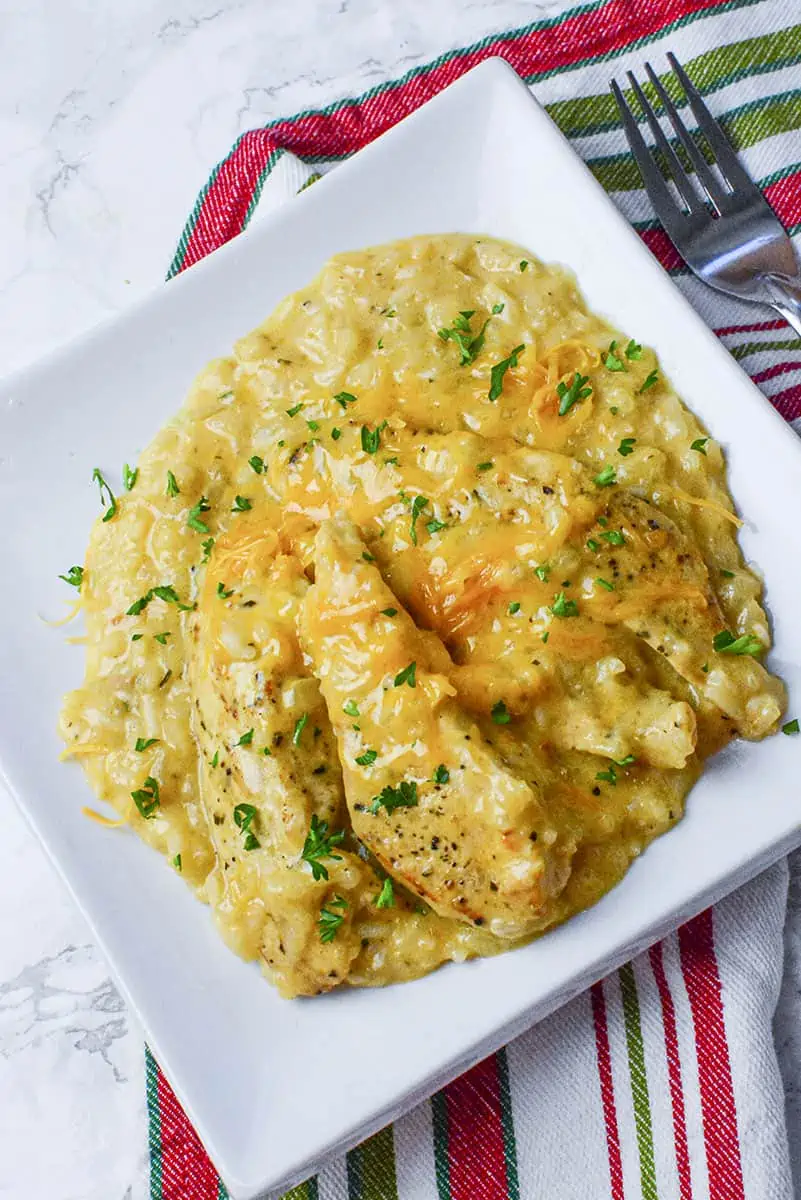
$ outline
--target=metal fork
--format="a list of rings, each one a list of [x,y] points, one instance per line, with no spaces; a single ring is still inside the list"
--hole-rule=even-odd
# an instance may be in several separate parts
[[[662,128],[658,117],[633,74],[628,72],[629,83],[643,111],[678,197],[673,194],[652,151],[648,147],[616,81],[610,85],[621,114],[625,133],[657,215],[680,255],[701,280],[717,290],[745,300],[771,305],[801,335],[801,275],[790,238],[759,189],[745,171],[717,121],[712,116],[694,85],[672,53],[666,55],[711,152],[719,174],[712,168],[650,64],[645,64],[646,73],[694,170],[688,174]]]

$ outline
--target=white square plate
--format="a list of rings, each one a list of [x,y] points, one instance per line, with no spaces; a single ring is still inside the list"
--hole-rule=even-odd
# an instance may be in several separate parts
[[[180,403],[196,371],[262,320],[286,293],[306,283],[334,252],[424,232],[474,231],[518,241],[541,258],[573,267],[589,304],[639,341],[653,345],[677,389],[727,450],[733,494],[747,518],[741,543],[765,573],[776,639],[770,662],[799,696],[801,563],[789,514],[801,506],[801,450],[795,438],[681,296],[511,69],[497,60],[486,62],[291,203],[126,314],[0,387],[0,499],[3,508],[4,585],[0,590],[0,759],[3,775],[84,909],[129,1000],[141,1015],[152,1046],[232,1192],[243,1200],[302,1179],[327,1156],[352,1145],[799,842],[798,740],[780,736],[760,745],[735,744],[714,760],[692,795],[686,820],[652,846],[604,902],[523,950],[490,960],[443,969],[418,982],[383,990],[346,990],[318,1000],[287,1002],[223,946],[207,913],[163,862],[128,832],[104,830],[80,815],[90,795],[79,769],[59,765],[55,727],[61,695],[82,678],[82,653],[38,618],[61,610],[65,593],[56,575],[81,558],[98,503],[90,472],[130,461]]]

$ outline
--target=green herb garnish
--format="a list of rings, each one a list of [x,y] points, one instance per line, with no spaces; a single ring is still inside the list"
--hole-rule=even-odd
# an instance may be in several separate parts
[[[799,733],[800,730],[799,721],[796,717],[782,726],[782,733],[786,735],[791,735]]]
[[[132,797],[141,816],[145,819],[151,819],[160,806],[160,794],[158,781],[149,775],[145,780],[142,788],[131,792]]]
[[[427,497],[419,495],[414,498],[411,508],[411,518],[409,532],[410,538],[415,547],[417,543],[416,525],[420,515],[427,506],[429,502]]]
[[[92,481],[97,482],[99,489],[101,504],[108,503],[108,507],[102,518],[103,523],[110,521],[116,515],[117,509],[117,502],[113,492],[103,476],[99,468],[93,468]]]
[[[641,359],[643,349],[641,345],[632,339],[629,342],[625,350],[625,354],[626,358],[632,361],[637,361]]]
[[[758,656],[766,649],[759,639],[749,633],[736,638],[728,631],[724,630],[715,635],[713,639],[713,648],[717,653],[741,656]]]
[[[304,712],[296,721],[292,737],[292,744],[297,747],[300,745],[303,732],[308,722],[308,714]]]
[[[657,369],[653,369],[649,374],[639,389],[637,394],[641,394],[653,387],[657,382],[659,377]]]
[[[615,484],[617,480],[615,467],[607,465],[595,476],[594,481],[598,487],[603,487]]]
[[[341,406],[343,410],[346,410],[348,404],[352,404],[357,402],[357,397],[349,392],[343,391],[334,396],[334,400]]]
[[[58,576],[61,580],[78,589],[82,586],[84,575],[84,568],[80,566],[72,566],[66,574]]]
[[[262,474],[265,466],[263,458],[257,455],[254,455],[248,459],[249,464],[256,474]]]
[[[285,410],[288,416],[293,417],[303,410],[303,403],[298,403],[289,409]]]
[[[633,453],[633,448],[637,438],[631,437],[627,437],[622,439],[618,447],[618,454],[625,457]]]
[[[477,471],[483,472],[491,469],[494,465],[494,461],[485,461],[477,465]]]
[[[131,469],[128,463],[124,463],[122,474],[123,484],[126,491],[131,491],[135,485],[139,474],[138,468]]]
[[[378,756],[377,752],[373,749],[369,749],[355,759],[356,763],[361,766],[368,766],[373,764],[376,760]]]
[[[381,433],[388,423],[384,420],[376,429],[372,430],[366,425],[361,427],[361,448],[367,453],[373,455],[377,452],[380,446],[381,438]]]
[[[334,853],[333,848],[343,842],[345,835],[343,831],[329,833],[329,823],[325,820],[320,820],[315,813],[311,818],[310,828],[305,840],[301,856],[311,867],[314,881],[328,880],[329,876],[328,870],[320,860],[325,857],[337,861],[342,861],[342,856]]]
[[[491,715],[493,722],[499,725],[509,724],[511,717],[503,700],[498,700],[491,709]]]
[[[331,943],[335,938],[340,927],[344,920],[344,912],[334,911],[338,909],[343,910],[347,908],[347,902],[341,895],[336,895],[326,903],[331,907],[323,907],[319,913],[318,924],[320,940],[323,944]]]
[[[595,779],[599,781],[608,781],[611,785],[616,786],[617,782],[617,775],[614,766],[610,765],[609,769],[605,771],[596,773]]]
[[[562,416],[566,415],[574,405],[592,394],[592,388],[589,384],[589,376],[585,376],[576,371],[569,387],[562,381],[557,384],[556,390],[559,401],[558,414]]]
[[[617,341],[612,341],[606,354],[603,360],[603,364],[605,368],[612,372],[620,372],[625,371],[625,364],[615,352],[618,344]]]
[[[519,612],[521,607],[520,602],[514,601],[509,604],[507,611],[509,615],[514,615]]]
[[[433,775],[433,783],[440,785],[446,785],[449,781],[450,775],[448,770],[443,763],[435,768]]]
[[[625,538],[621,530],[605,530],[601,532],[600,536],[610,544],[619,546],[625,544]]]
[[[252,506],[252,502],[247,498],[237,494],[231,512],[243,512],[251,510]]]
[[[576,617],[580,614],[576,601],[566,598],[564,591],[560,591],[556,596],[550,610],[555,617],[562,618]]]
[[[342,430],[334,426],[331,431],[331,436],[332,440],[337,441],[342,437]]]
[[[209,527],[200,518],[201,514],[210,511],[210,506],[209,502],[205,496],[201,496],[197,503],[189,509],[187,520],[187,525],[192,529],[201,533],[209,534]]]
[[[460,312],[454,320],[451,327],[438,329],[438,337],[444,341],[452,340],[458,347],[460,352],[460,366],[468,365],[473,363],[484,346],[486,329],[492,317],[487,318],[479,332],[474,335],[469,324],[475,314],[475,310],[465,310]],[[504,306],[495,304],[491,314],[496,315],[502,311]]]
[[[614,584],[609,582],[601,577],[596,577],[594,581],[597,585],[601,587],[610,592],[615,590]]]
[[[397,674],[394,678],[394,687],[402,686],[406,682],[410,688],[416,688],[416,662],[413,661],[406,667]]]
[[[389,607],[380,611],[383,613],[381,614],[391,618],[396,616],[398,611],[395,607]]]
[[[710,438],[706,437],[703,437],[695,440],[691,443],[690,449],[706,456],[707,452],[706,447]]]
[[[229,598],[233,593],[233,589],[226,590],[223,582],[219,581],[217,585],[216,593],[218,597],[225,599]]]
[[[171,470],[167,470],[167,482],[165,494],[169,497],[174,497],[180,494],[180,489],[174,474]]]
[[[388,908],[394,906],[394,889],[392,879],[388,876],[384,881],[380,892],[374,901],[377,908]]]
[[[488,399],[493,402],[497,400],[502,393],[504,380],[507,371],[518,366],[519,358],[525,349],[525,345],[521,344],[515,348],[507,358],[494,365],[491,369],[490,386],[488,394]]]
[[[137,738],[135,744],[135,750],[138,752],[143,752],[159,741],[159,738],[148,738],[150,739]]]
[[[354,700],[348,700],[343,706],[343,711],[345,714],[355,718],[360,716],[360,711],[358,706]]]
[[[374,797],[368,811],[376,815],[382,806],[389,813],[400,807],[416,807],[418,803],[416,782],[402,781],[397,788],[387,785],[378,796]]]
[[[235,744],[236,747],[243,746],[250,746],[252,743],[254,735],[254,729],[252,728],[243,734]]]

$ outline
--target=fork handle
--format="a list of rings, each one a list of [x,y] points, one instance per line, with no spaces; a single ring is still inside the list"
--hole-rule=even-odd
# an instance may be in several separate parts
[[[801,336],[801,278],[772,274],[762,277],[768,296],[768,302]]]

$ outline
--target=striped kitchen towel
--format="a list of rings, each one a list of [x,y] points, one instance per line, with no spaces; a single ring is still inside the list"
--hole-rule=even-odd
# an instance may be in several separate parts
[[[660,943],[355,1150],[288,1194],[288,1200],[608,1200],[792,1200],[783,1095],[770,1028],[782,971],[782,934],[787,888],[787,864],[780,864]],[[608,80],[672,49],[683,62],[742,154],[745,164],[795,238],[801,231],[801,46],[801,10],[784,0],[597,0],[552,18],[455,51],[366,93],[247,132],[210,175],[181,237],[169,274],[173,276],[240,232],[254,216],[274,207],[396,122],[483,58],[501,54],[518,71],[688,297],[778,409],[789,421],[801,415],[801,341],[783,323],[705,290],[684,268],[652,215],[608,90]],[[149,1051],[147,1061],[151,1200],[221,1200],[227,1193]]]

